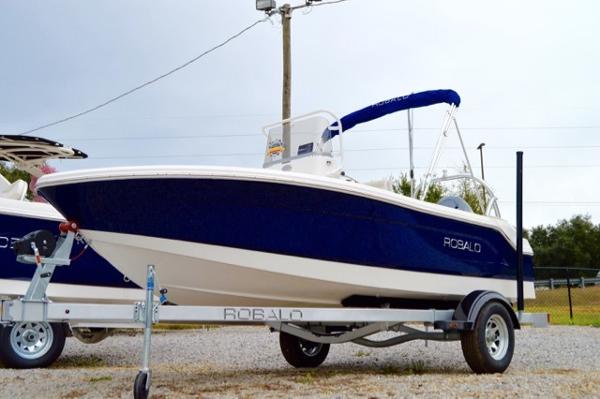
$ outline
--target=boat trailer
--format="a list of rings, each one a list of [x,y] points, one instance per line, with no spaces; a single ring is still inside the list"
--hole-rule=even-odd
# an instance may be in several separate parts
[[[336,308],[174,306],[167,302],[167,291],[156,286],[157,276],[153,265],[147,265],[146,297],[144,301],[130,304],[93,304],[52,302],[47,298],[46,291],[56,267],[70,264],[69,256],[74,240],[79,239],[76,225],[68,222],[60,225],[61,233],[57,240],[47,231],[32,232],[15,244],[18,261],[38,265],[27,292],[22,298],[0,301],[0,359],[6,366],[20,368],[45,367],[57,359],[63,349],[65,332],[72,328],[144,328],[142,366],[134,381],[134,398],[145,398],[149,396],[151,381],[150,355],[153,324],[159,322],[237,324],[263,324],[280,333],[280,345],[283,356],[293,367],[316,367],[325,360],[331,344],[351,342],[368,347],[387,347],[415,340],[455,341],[461,340],[463,353],[468,364],[477,373],[503,372],[511,362],[514,348],[514,329],[519,329],[523,323],[542,327],[548,324],[547,314],[515,313],[509,301],[498,293],[487,291],[476,291],[464,297],[456,309]],[[375,340],[368,337],[383,331],[397,332],[396,336],[382,340]],[[426,330],[415,328],[414,324],[424,325]]]

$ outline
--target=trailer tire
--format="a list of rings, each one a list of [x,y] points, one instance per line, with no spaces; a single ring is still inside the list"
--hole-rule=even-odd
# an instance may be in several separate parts
[[[294,367],[299,368],[313,368],[318,366],[323,363],[327,356],[330,348],[330,344],[325,344],[308,341],[284,332],[280,332],[280,339],[279,339],[281,351],[287,362]]]
[[[32,322],[20,322],[13,325],[5,326],[0,327],[0,361],[5,367],[21,369],[34,368],[42,368],[51,365],[61,354],[63,350],[65,342],[65,326],[60,323]]]
[[[149,376],[148,372],[140,371],[136,376],[134,383],[134,387],[133,391],[134,395],[134,399],[147,399],[149,396],[150,387],[148,382]]]
[[[505,306],[496,301],[492,301],[482,307],[477,317],[473,330],[466,330],[461,333],[461,343],[462,349],[465,359],[470,367],[474,372],[479,374],[488,373],[503,373],[508,367],[512,359],[514,351],[514,327],[511,316]]]

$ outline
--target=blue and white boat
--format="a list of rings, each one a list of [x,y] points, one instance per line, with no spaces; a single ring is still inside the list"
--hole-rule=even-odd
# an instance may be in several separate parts
[[[494,290],[508,298],[516,298],[516,229],[500,218],[496,198],[484,182],[474,176],[467,157],[467,172],[458,176],[435,176],[439,153],[451,128],[460,136],[455,116],[461,98],[452,90],[436,90],[390,99],[352,113],[340,119],[328,112],[319,112],[288,120],[266,127],[267,144],[263,169],[205,166],[160,166],[107,168],[51,174],[40,178],[37,189],[68,219],[79,222],[82,233],[94,249],[137,284],[144,285],[147,264],[156,265],[161,287],[168,289],[170,301],[183,305],[258,306],[375,306],[430,307],[434,304],[456,302],[474,290]],[[415,186],[411,197],[398,194],[385,187],[362,184],[347,176],[341,167],[342,139],[354,126],[392,113],[441,103],[449,105],[432,162],[419,187]],[[484,215],[476,214],[459,198],[445,198],[440,205],[423,201],[431,183],[453,179],[470,179],[488,190],[481,203]],[[532,248],[524,240],[525,266],[525,298],[534,298]],[[409,112],[409,131],[412,135],[412,124]]]
[[[58,234],[58,226],[65,218],[49,204],[40,202],[30,202],[27,198],[28,184],[21,179],[11,183],[0,175],[0,297],[15,297],[25,295],[36,266],[17,262],[12,246],[16,240],[35,230],[46,230]],[[48,296],[52,299],[85,302],[115,302],[128,301],[143,298],[143,293],[136,285],[90,248],[85,250],[85,243],[75,243],[72,256],[77,258],[70,266],[57,268],[48,290]],[[82,152],[50,140],[30,136],[0,135],[0,161],[13,163],[16,168],[26,171],[39,178],[43,173],[41,169],[45,162],[51,159],[80,159],[88,156]]]

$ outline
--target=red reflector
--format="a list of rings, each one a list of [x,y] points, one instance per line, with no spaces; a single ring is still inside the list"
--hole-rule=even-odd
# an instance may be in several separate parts
[[[78,228],[77,224],[78,223],[66,221],[68,222],[64,222],[60,223],[59,228],[60,233],[77,232]]]

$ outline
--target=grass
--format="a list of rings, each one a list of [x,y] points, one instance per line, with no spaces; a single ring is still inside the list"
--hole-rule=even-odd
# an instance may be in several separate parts
[[[311,372],[308,372],[300,376],[295,381],[301,384],[311,384],[315,382],[315,378]]]
[[[97,377],[91,377],[89,380],[89,382],[93,383],[97,382],[106,381],[112,381],[112,377],[110,376],[101,376]]]
[[[403,368],[393,365],[388,365],[384,366],[381,370],[382,374],[390,375],[388,374],[397,375],[419,375],[424,374],[427,370],[424,360],[412,360],[408,368]]]
[[[106,367],[106,361],[100,357],[96,355],[87,356],[79,355],[75,355],[77,356],[62,357],[51,367],[56,368],[62,369],[71,368],[89,368]]]
[[[573,306],[573,320],[570,319],[568,296],[568,292],[567,288],[559,288],[551,290],[536,290],[536,299],[525,301],[525,311],[530,312],[542,312],[550,314],[550,320],[552,324],[575,325],[583,325],[600,327],[600,286],[591,286],[584,288],[571,288],[571,294]]]

